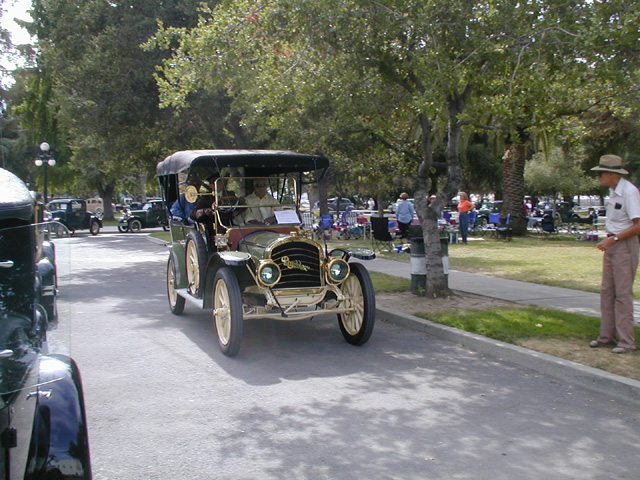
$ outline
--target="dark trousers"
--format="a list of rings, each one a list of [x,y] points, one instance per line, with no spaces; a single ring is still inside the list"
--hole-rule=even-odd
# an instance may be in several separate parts
[[[469,213],[467,212],[460,212],[459,215],[459,227],[462,240],[463,243],[467,243],[468,232],[469,224]]]
[[[408,233],[410,222],[406,223],[405,223],[398,221],[398,227],[400,231],[401,237],[402,238],[409,238]]]

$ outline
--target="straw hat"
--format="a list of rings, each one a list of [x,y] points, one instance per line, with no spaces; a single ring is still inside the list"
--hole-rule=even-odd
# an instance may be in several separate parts
[[[616,155],[608,154],[600,157],[600,161],[598,166],[591,168],[592,171],[603,171],[616,173],[621,174],[628,174],[629,172],[622,167],[622,158]]]

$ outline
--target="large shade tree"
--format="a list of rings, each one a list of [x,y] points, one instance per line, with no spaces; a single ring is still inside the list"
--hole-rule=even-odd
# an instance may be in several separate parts
[[[552,79],[560,83],[559,65],[569,63],[562,74],[567,82],[577,70],[576,49],[588,21],[591,2],[578,3],[555,0],[526,2],[504,1],[478,2],[469,0],[408,2],[404,1],[337,0],[285,1],[224,1],[217,10],[204,13],[200,25],[192,30],[165,30],[158,36],[159,42],[178,36],[180,44],[171,59],[166,62],[160,80],[163,98],[168,104],[186,104],[191,92],[224,88],[233,99],[236,110],[248,125],[253,125],[265,138],[290,139],[300,145],[331,147],[336,139],[367,132],[373,144],[385,146],[393,155],[416,163],[414,194],[427,248],[428,295],[448,293],[441,261],[437,219],[446,202],[454,196],[463,178],[458,154],[464,125],[479,127],[489,117],[490,127],[508,136],[506,176],[518,179],[521,186],[507,192],[512,204],[522,194],[525,151],[532,123],[551,100],[543,88]],[[435,167],[434,154],[442,135],[446,135],[446,182],[441,184],[437,200],[427,206],[426,195],[431,189]]]
[[[158,18],[171,25],[183,26],[195,23],[198,1],[119,1],[33,0],[31,32],[37,36],[40,55],[34,75],[51,79],[53,95],[46,107],[54,109],[61,134],[59,138],[69,148],[71,165],[76,173],[79,188],[97,192],[105,200],[105,216],[111,215],[111,200],[117,186],[128,178],[145,178],[150,175],[156,162],[172,146],[189,140],[189,128],[177,127],[171,112],[162,112],[158,107],[158,92],[153,73],[162,56],[160,51],[145,51],[140,47],[155,32]],[[25,110],[33,111],[36,107],[32,104]]]

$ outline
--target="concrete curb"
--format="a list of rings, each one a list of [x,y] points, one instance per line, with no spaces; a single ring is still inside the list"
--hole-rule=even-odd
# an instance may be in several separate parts
[[[423,332],[436,338],[462,345],[478,352],[518,366],[540,372],[571,383],[577,384],[589,389],[615,396],[621,399],[640,403],[640,381],[635,380],[539,352],[488,338],[410,315],[390,312],[382,309],[376,309],[376,317],[402,327]]]

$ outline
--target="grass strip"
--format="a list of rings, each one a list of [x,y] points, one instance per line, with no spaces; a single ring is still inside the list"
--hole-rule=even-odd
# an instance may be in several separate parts
[[[456,328],[508,343],[518,344],[522,341],[534,338],[541,339],[547,339],[552,338],[582,340],[587,342],[597,336],[600,320],[596,317],[536,307],[517,307],[511,308],[471,309],[444,310],[437,312],[416,312],[416,316]]]

